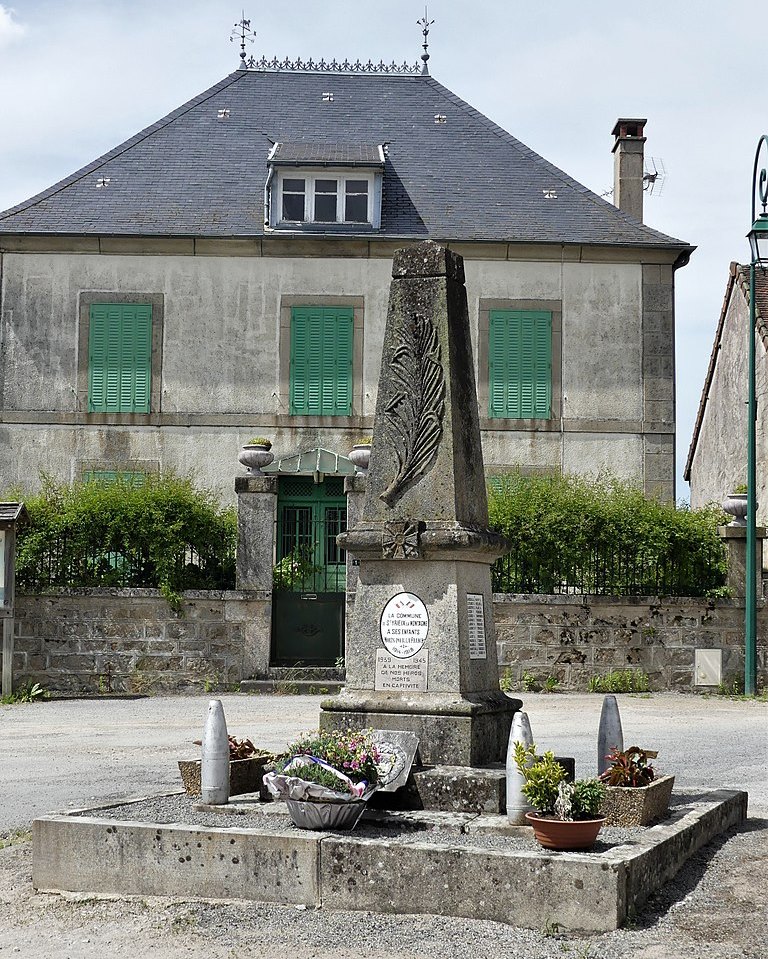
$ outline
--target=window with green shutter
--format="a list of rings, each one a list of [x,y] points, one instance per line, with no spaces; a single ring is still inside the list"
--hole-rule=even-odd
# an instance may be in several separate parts
[[[152,304],[130,303],[91,304],[89,311],[88,412],[127,413],[150,413],[152,342]]]
[[[292,415],[310,415],[327,416],[352,415],[353,307],[292,307],[291,314],[290,374],[290,395],[289,410]]]
[[[550,311],[528,310],[491,310],[489,316],[489,417],[536,419],[551,419],[552,393],[552,315]]]

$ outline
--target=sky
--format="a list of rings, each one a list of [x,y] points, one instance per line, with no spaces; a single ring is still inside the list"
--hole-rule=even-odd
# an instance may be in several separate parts
[[[648,117],[646,155],[667,171],[660,195],[646,196],[645,223],[697,246],[689,265],[676,273],[677,428],[678,497],[689,496],[682,475],[731,260],[748,260],[752,173],[756,144],[768,125],[760,66],[765,58],[759,0],[669,0],[663,4],[631,4],[608,0],[481,0],[431,0],[430,69],[434,77],[545,158],[600,195],[613,188],[612,128],[618,117]],[[242,6],[214,0],[0,0],[0,211],[31,196],[89,162],[221,79],[237,67],[239,47],[228,39]],[[303,0],[274,4],[249,2],[244,11],[257,35],[247,53],[272,57],[416,61],[421,53],[423,2],[411,0]]]

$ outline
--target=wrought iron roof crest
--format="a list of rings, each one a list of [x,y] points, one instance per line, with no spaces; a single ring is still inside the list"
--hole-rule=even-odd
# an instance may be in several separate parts
[[[369,59],[366,63],[359,60],[353,62],[347,59],[343,61],[319,59],[315,60],[311,58],[307,60],[285,58],[280,60],[276,57],[269,59],[263,56],[258,60],[251,56],[245,63],[247,68],[258,71],[279,72],[311,72],[336,73],[416,75],[425,71],[417,64],[410,64],[406,62],[399,64],[394,61],[386,64],[383,60],[378,63],[374,63]]]

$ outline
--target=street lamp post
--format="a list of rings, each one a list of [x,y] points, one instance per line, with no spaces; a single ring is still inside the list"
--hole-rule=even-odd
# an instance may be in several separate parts
[[[768,135],[763,135],[758,142],[753,169],[752,192],[752,226],[748,234],[750,247],[748,361],[747,495],[746,538],[745,629],[745,694],[754,695],[756,691],[756,623],[757,601],[756,535],[756,425],[757,421],[755,323],[755,272],[758,265],[764,270],[768,252],[768,172],[765,164],[760,168],[761,157],[768,155]],[[763,207],[757,215],[757,202]]]

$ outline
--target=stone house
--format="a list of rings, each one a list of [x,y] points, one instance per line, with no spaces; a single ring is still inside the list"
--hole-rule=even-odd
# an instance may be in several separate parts
[[[2,353],[0,364],[0,486],[34,483],[40,468],[69,481],[85,474],[190,469],[230,498],[238,447],[255,433],[271,436],[278,457],[321,448],[343,455],[372,424],[393,249],[428,237],[449,244],[465,256],[485,458],[489,472],[513,463],[534,471],[610,469],[671,500],[674,495],[674,273],[693,249],[642,224],[644,120],[620,120],[614,129],[616,208],[578,184],[430,77],[419,73],[304,70],[303,65],[263,63],[233,74],[84,168],[0,216]]]
[[[747,434],[749,292],[749,267],[733,262],[730,267],[727,285],[683,477],[691,484],[691,506],[698,507],[710,502],[721,502],[728,493],[746,483]],[[756,437],[757,450],[756,465],[757,479],[758,525],[768,525],[768,423],[764,398],[768,395],[768,276],[758,268],[755,274],[755,314],[757,422]]]
[[[271,437],[277,458],[276,559],[291,562],[298,548],[313,550],[311,594],[331,596],[325,613],[297,602],[273,660],[334,662],[343,634],[344,561],[334,538],[346,521],[343,475],[354,470],[345,454],[373,425],[393,251],[426,238],[448,244],[464,256],[484,458],[488,474],[516,465],[531,472],[597,472],[602,466],[671,501],[675,490],[674,275],[694,248],[642,223],[644,119],[619,119],[614,128],[614,206],[594,194],[500,128],[419,68],[262,62],[233,74],[66,179],[0,215],[0,488],[34,484],[41,468],[63,480],[189,470],[230,500],[239,447],[255,434]]]

